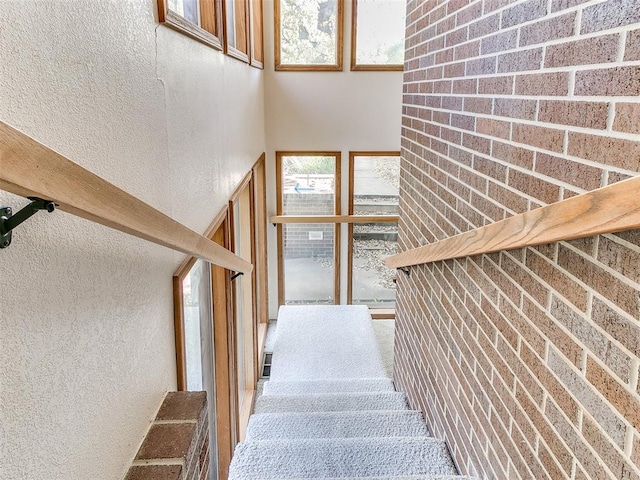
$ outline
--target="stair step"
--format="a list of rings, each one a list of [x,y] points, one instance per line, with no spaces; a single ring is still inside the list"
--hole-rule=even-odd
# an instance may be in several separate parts
[[[258,441],[245,442],[237,446],[229,471],[229,480],[256,480],[292,478],[308,479],[315,478],[331,478],[384,476],[423,475],[457,475],[444,442],[432,437],[421,438],[389,437],[391,438],[309,439]]]
[[[397,392],[377,392],[373,393],[324,394],[306,395],[263,395],[256,402],[254,413],[308,412],[337,411],[395,410],[407,410],[405,394]]]
[[[299,477],[294,478],[290,477],[285,478],[283,477],[273,478],[269,480],[478,480],[474,477],[455,475],[407,475],[397,476],[393,476],[359,477],[335,477],[329,478],[325,477],[307,478],[304,479]]]
[[[268,395],[308,394],[315,393],[319,394],[324,393],[345,393],[364,392],[387,391],[395,391],[393,383],[390,378],[372,378],[368,379],[354,378],[348,379],[335,379],[319,380],[297,381],[267,381],[264,386],[263,394]]]
[[[365,437],[399,437],[428,436],[429,433],[420,413],[416,411],[358,411],[356,412],[324,412],[302,413],[273,413],[255,414],[251,416],[247,431],[246,441],[259,440],[305,438],[342,438]]]
[[[272,361],[271,380],[280,381],[319,380],[343,378],[375,378],[386,377],[368,307],[348,305],[308,305],[302,306],[284,305],[279,309]]]

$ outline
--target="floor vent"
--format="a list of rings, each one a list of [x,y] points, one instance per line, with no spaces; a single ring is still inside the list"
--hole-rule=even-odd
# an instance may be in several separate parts
[[[261,377],[264,378],[268,378],[270,377],[270,373],[272,360],[272,353],[266,353],[265,351],[264,357],[262,373]]]

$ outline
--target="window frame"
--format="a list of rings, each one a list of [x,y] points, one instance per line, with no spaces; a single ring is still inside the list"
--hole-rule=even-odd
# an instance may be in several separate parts
[[[200,25],[195,24],[169,9],[169,0],[157,0],[159,17],[159,22],[165,25],[215,49],[222,51],[224,42],[224,30],[222,13],[222,0],[198,0],[200,16]],[[209,30],[202,24],[209,25]],[[211,18],[211,11],[215,18]]]
[[[343,71],[344,33],[344,0],[336,0],[337,5],[336,18],[337,31],[336,32],[336,64],[327,65],[291,64],[282,64],[281,59],[281,32],[280,9],[280,0],[274,0],[274,58],[276,71]]]
[[[378,156],[383,157],[401,157],[401,151],[350,151],[349,156],[348,215],[354,215],[355,177],[355,161],[356,157],[374,157]],[[353,243],[354,223],[348,223],[347,244],[347,305],[353,305]],[[395,318],[395,309],[373,309],[369,307],[369,310],[373,318],[386,319]]]
[[[404,64],[385,65],[381,64],[357,64],[357,6],[358,0],[352,0],[352,13],[351,18],[352,22],[351,33],[351,52],[350,67],[351,71],[403,71],[404,67]]]
[[[212,334],[215,379],[216,431],[218,456],[216,460],[219,478],[226,478],[235,445],[238,443],[239,413],[235,405],[235,397],[233,387],[235,383],[234,343],[232,317],[228,314],[231,310],[231,283],[229,270],[215,265],[210,266],[213,317]],[[177,383],[177,391],[186,391],[187,385],[185,345],[184,302],[182,287],[184,281],[197,261],[197,257],[189,256],[180,265],[173,276],[174,321]],[[229,248],[230,238],[229,226],[230,220],[228,207],[225,206],[217,215],[203,235],[225,248]]]
[[[264,69],[264,9],[263,0],[250,0],[249,16],[250,38],[250,65],[260,69]]]
[[[276,151],[276,215],[283,215],[283,202],[284,198],[282,189],[283,185],[283,179],[282,158],[290,156],[330,156],[335,158],[334,211],[334,215],[341,215],[341,151]],[[284,224],[277,224],[277,252],[278,284],[278,302],[279,306],[285,305],[284,247]],[[341,230],[339,222],[334,224],[334,305],[340,305],[340,256]]]
[[[224,53],[229,56],[249,64],[250,62],[250,26],[249,21],[250,15],[249,11],[251,2],[247,0],[222,0],[222,5],[224,32]],[[227,21],[228,10],[228,6],[231,1],[234,5],[237,3],[244,4],[244,20],[240,16],[240,20],[244,25],[245,37],[244,48],[245,50],[240,49],[238,44],[230,45],[229,25]],[[238,17],[236,15],[237,11],[234,6],[233,12],[234,34],[237,30]]]

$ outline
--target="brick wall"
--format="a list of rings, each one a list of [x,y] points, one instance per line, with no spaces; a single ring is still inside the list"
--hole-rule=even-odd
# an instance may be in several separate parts
[[[640,231],[629,232],[414,267],[409,276],[399,273],[395,380],[408,394],[413,407],[421,408],[433,433],[447,440],[461,471],[484,478],[519,479],[640,479],[640,403],[638,373],[640,362]],[[639,174],[640,166],[640,6],[638,0],[586,1],[582,0],[412,0],[408,2],[407,53],[405,61],[402,145],[400,247],[406,250]]]
[[[333,257],[334,251],[334,238],[335,226],[331,224],[287,224],[284,228],[284,241],[285,257],[290,258],[315,257]],[[283,211],[288,215],[330,215],[334,214],[335,197],[332,193],[285,193],[283,197],[284,201]],[[322,239],[309,240],[309,232],[322,232]]]
[[[206,392],[169,392],[166,397],[127,475],[125,480],[208,480],[210,459],[209,431]]]

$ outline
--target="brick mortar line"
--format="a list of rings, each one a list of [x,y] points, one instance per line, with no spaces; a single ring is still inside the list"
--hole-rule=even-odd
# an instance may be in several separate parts
[[[640,99],[638,96],[590,95],[575,95],[570,97],[566,95],[522,95],[511,93],[507,94],[475,93],[455,93],[451,92],[413,93],[403,92],[403,96],[439,97],[448,98],[450,97],[502,99],[529,100],[552,101],[571,101],[569,100],[597,103],[640,103]],[[519,76],[523,76],[512,72],[505,74],[488,74],[481,77],[476,76],[470,77],[459,77],[458,80],[494,79]],[[443,81],[443,79],[438,80],[422,80],[410,82],[404,82],[408,85],[420,85],[425,82],[438,81]],[[430,108],[430,107],[402,102],[402,107],[425,108]],[[526,74],[539,74],[541,71],[527,71]],[[560,72],[541,72],[544,73],[573,73],[566,71]],[[450,79],[444,79],[445,82]]]
[[[590,313],[583,312],[575,308],[567,298],[566,298],[525,265],[518,261],[518,265],[525,269],[527,273],[533,277],[547,289],[549,293],[554,294],[564,300],[566,300],[566,305],[576,313],[587,323],[626,354],[633,360],[638,357],[626,347],[617,339],[612,336],[602,327],[594,321]],[[535,300],[524,288],[522,291],[532,303],[546,312],[554,321],[554,323],[579,345],[583,346],[585,350],[592,351],[591,349],[552,314],[548,306],[542,305]],[[615,379],[619,379],[621,385],[630,385],[620,378],[598,357],[593,355],[594,359],[609,371]],[[556,263],[550,262],[548,258],[536,252],[539,257],[553,267],[570,277],[572,276]],[[522,314],[523,317],[528,318],[523,309],[515,305],[511,300],[504,296],[515,310]],[[531,326],[544,338],[550,338],[540,330],[535,324]],[[600,293],[588,287],[587,292],[599,294]],[[488,302],[498,309],[498,306],[493,303],[491,299],[487,298]],[[494,263],[489,257],[488,261]],[[574,281],[578,280],[573,276]],[[522,340],[526,342],[523,336]],[[627,315],[632,319],[627,312]]]
[[[631,468],[631,469],[636,475],[640,476],[640,469],[630,457],[625,453],[627,440],[626,439],[627,432],[625,432],[625,450],[622,450],[613,440],[610,445],[616,452],[622,456],[625,461],[626,466]],[[605,437],[610,438],[603,430],[598,423],[588,411],[584,410],[582,415],[586,415]],[[608,472],[612,474],[612,478],[617,478],[610,469],[606,462],[603,461],[599,463]],[[602,458],[593,448],[589,442],[585,440],[584,444],[588,446],[588,448],[592,450],[597,458]],[[630,431],[632,436],[635,430],[635,428],[631,426],[627,426],[627,431]],[[577,430],[580,437],[584,439],[581,430]]]
[[[586,351],[592,351],[589,347],[553,315],[528,294],[524,289],[522,291],[532,303],[545,311],[552,320],[556,327],[562,331]],[[548,348],[554,345],[550,337],[546,334],[536,325],[530,322],[532,329],[540,335],[545,341],[545,358],[540,358],[537,354],[535,350],[527,341],[517,328],[507,319],[507,323],[512,326],[520,338],[539,359],[547,366]],[[606,338],[611,339],[616,346],[625,352],[629,352],[629,356],[632,360],[636,358],[634,354],[630,352],[617,340],[613,338],[589,317],[582,319]],[[626,389],[630,388],[628,383],[623,381],[596,355],[592,355],[593,359],[602,367],[611,374],[613,378],[620,381],[618,383]],[[517,306],[505,295],[502,297],[520,314],[525,318],[529,318],[521,308]],[[543,284],[548,287],[549,291],[557,293],[553,288],[549,286],[534,273],[529,270],[529,273],[537,279]],[[522,361],[533,378],[537,378],[534,372]],[[565,359],[567,364],[573,364],[561,351],[558,353]],[[499,311],[498,306],[493,303],[489,298],[485,298],[489,303]],[[550,370],[554,375],[561,385],[565,384],[556,376],[554,372]],[[486,258],[495,266],[496,264],[490,258]],[[547,391],[544,387],[542,391]],[[557,295],[563,298],[562,295]]]
[[[562,15],[576,11],[581,11],[591,6],[604,3],[604,0],[591,0],[579,5],[560,10],[556,12],[552,12],[548,5],[545,15],[534,20],[532,20],[510,27],[505,30],[531,24],[541,20],[555,18]],[[482,19],[491,17],[497,14],[501,17],[503,12],[515,6],[524,4],[528,0],[524,0],[519,2],[514,2],[489,12],[485,12],[483,7],[481,17]],[[433,23],[429,23],[427,28],[435,27],[453,17],[467,8],[483,0],[479,0],[447,14]],[[428,12],[421,15],[413,22],[405,26],[406,30],[416,25],[416,32],[412,35],[418,35],[417,24],[423,19],[428,16],[438,8],[451,2],[445,2],[434,7]],[[457,25],[451,30],[446,31],[449,33],[465,26],[470,26],[476,19],[469,20],[469,22]],[[407,17],[411,16],[418,9],[415,9],[411,12],[407,12]],[[436,38],[443,35],[441,34],[432,38]]]
[[[470,171],[485,179],[514,193],[516,193],[523,198],[543,205],[544,206],[549,205],[544,202],[516,189],[512,186],[497,180],[473,169],[467,169]],[[544,177],[543,179],[548,178],[553,181],[547,182],[557,186],[566,186],[567,184],[552,177],[548,177],[538,172],[531,170],[519,170],[523,167],[518,167],[513,170],[528,174],[534,177]],[[488,201],[495,202],[495,200],[488,197],[488,194],[484,194],[477,190],[473,190]],[[502,160],[495,159],[495,161],[493,156],[491,160],[510,168],[517,166],[510,164],[504,164]],[[569,188],[580,193],[586,193],[589,191],[571,185]],[[520,213],[512,210],[505,205],[503,206],[504,210],[514,216]],[[425,149],[433,153],[438,153],[429,148],[425,147]],[[421,170],[420,171],[428,176],[428,173]],[[437,168],[442,171],[444,171],[438,167],[434,166],[432,167]]]
[[[485,134],[462,129],[448,125],[436,124],[431,125],[447,128],[457,132],[469,134],[491,141],[496,141],[535,152],[536,153],[549,154],[580,163],[598,168],[604,171],[613,172],[631,176],[638,176],[640,172],[628,170],[611,165],[601,163],[571,155],[542,149],[538,147],[526,144],[519,143],[512,140],[489,136]],[[486,156],[488,155],[460,144],[456,144],[409,127],[402,126],[407,130],[436,140],[449,146],[453,146],[466,152],[478,155]],[[530,170],[524,168],[514,164],[504,163],[506,161],[498,159],[489,154],[492,160],[524,173],[535,173],[539,175],[543,174]],[[441,157],[449,158],[448,156],[416,142],[403,135],[403,139],[405,139],[423,150],[427,150]],[[582,193],[586,193],[588,191],[562,181],[563,186]],[[562,182],[557,179],[552,179],[556,182]],[[562,131],[562,129],[556,129],[555,130]],[[610,138],[605,135],[604,138]]]
[[[472,403],[472,399],[468,399],[465,394],[465,396],[464,397],[466,401],[470,408],[471,413],[472,413],[475,418],[475,423],[478,425],[482,425],[480,424],[482,423],[477,420],[477,416],[475,411],[472,407],[471,409]],[[487,418],[487,422],[491,427],[491,432],[486,432],[482,431],[487,435],[487,433],[491,433],[493,434],[495,438],[500,438],[499,437],[495,431],[493,429],[493,425],[489,421]],[[433,361],[442,364],[442,361],[440,361],[442,356],[440,355],[436,355],[438,356],[433,357]],[[446,431],[449,429],[442,428],[441,426],[441,431]],[[449,397],[451,396],[446,393],[446,389],[444,396],[445,394],[448,398]],[[459,415],[460,411],[459,413],[456,409],[455,411],[456,415]],[[448,403],[444,401],[444,405],[448,405]],[[444,355],[446,352],[443,351],[442,354]],[[470,437],[468,436],[468,440],[470,441]],[[447,399],[441,398],[445,401]],[[460,428],[456,428],[457,431]],[[420,352],[415,352],[418,353]],[[485,417],[486,419],[486,414]]]
[[[439,215],[439,219],[443,221],[447,224],[451,226],[451,229],[455,231],[459,230],[455,225],[451,224],[449,220],[443,215]],[[434,221],[434,224],[438,226],[439,228],[439,222],[435,222],[434,218],[427,214],[426,210],[425,212],[418,204],[418,207],[425,217],[430,219],[430,220]],[[444,239],[449,237],[449,236],[445,231],[440,228],[441,232],[443,235],[441,239],[440,240]],[[419,195],[421,194],[420,193],[412,187],[412,191],[413,190]],[[433,236],[437,238],[436,234]]]
[[[601,268],[615,277],[623,283],[632,288],[640,292],[640,284],[630,279],[619,272],[606,265],[593,257],[590,256],[581,250],[574,247],[566,241],[561,241],[562,244],[583,258],[591,262],[597,264],[597,266]],[[587,290],[591,290],[597,293],[601,293],[592,287],[587,286],[582,282],[585,285]],[[557,266],[559,268],[563,268],[558,265]],[[573,276],[568,272],[569,275]]]
[[[557,45],[618,34],[622,36],[631,31],[637,30],[637,22],[595,32],[580,33],[577,29],[572,35],[527,45],[519,45],[519,38],[516,47],[512,48],[474,56],[432,65],[433,66],[444,65],[482,58],[487,58],[504,54]],[[468,46],[478,41],[482,44],[482,40],[489,39],[498,34],[520,31],[524,28],[558,18],[571,12],[567,10],[558,14],[548,15],[520,24],[502,29],[501,27],[489,33],[452,45],[446,45],[446,36],[463,28],[457,28],[438,34],[412,46],[408,50],[416,50],[422,47],[428,47],[430,43],[441,38],[445,40],[443,47],[429,51],[425,54],[404,59],[404,64],[428,56],[454,49]],[[571,10],[580,12],[576,16],[582,18],[582,9]],[[482,16],[481,21],[491,17]],[[410,41],[416,34],[406,38]],[[468,28],[472,24],[467,24],[464,28]]]
[[[490,79],[538,74],[565,73],[575,74],[579,72],[609,70],[614,68],[637,67],[640,65],[640,61],[634,60],[633,61],[602,63],[577,65],[558,67],[547,67],[529,68],[504,72],[495,71],[490,73],[465,73],[461,76],[444,76],[444,71],[440,77],[430,78],[426,78],[420,81],[406,82],[406,84],[422,84],[426,82],[441,82],[448,81],[450,82],[463,80],[482,79],[488,78]],[[424,67],[404,73],[422,72],[439,66],[437,65],[433,67]],[[567,98],[563,95],[559,95],[555,98]],[[435,93],[429,94],[419,94],[422,95],[434,95]],[[611,98],[620,98],[612,95]],[[462,61],[457,63],[464,63],[467,61]],[[498,64],[496,62],[496,69]]]
[[[504,215],[502,219],[498,220],[493,220],[483,213],[479,212],[476,207],[475,207],[468,202],[460,198],[457,194],[450,191],[451,195],[464,202],[468,207],[472,209],[484,218],[488,220],[489,223],[494,223],[500,221],[511,216],[518,215],[510,210],[505,206],[499,203],[494,199],[486,195],[474,190],[478,196],[489,202],[494,205],[498,208],[504,211]],[[485,225],[476,226],[471,223],[468,219],[456,211],[455,206],[449,205],[449,207],[468,222],[470,226],[470,228],[466,230],[462,230],[453,224],[454,231],[455,229],[459,233],[463,233],[483,227]],[[446,189],[448,187],[445,187],[440,183],[437,180],[433,179],[434,182]],[[428,191],[432,193],[437,196],[436,192],[430,190]],[[448,219],[443,215],[440,216],[444,218],[448,221]],[[419,207],[421,211],[422,211],[426,214],[423,209]],[[509,212],[512,214],[509,216]]]
[[[403,74],[429,69],[467,63],[476,60],[496,58],[509,54],[525,52],[533,50],[543,50],[539,69],[512,72],[513,73],[522,73],[532,71],[564,71],[568,69],[576,69],[574,71],[610,68],[614,66],[635,66],[639,60],[624,60],[625,41],[626,33],[637,30],[637,24],[631,24],[634,28],[621,28],[614,31],[598,32],[594,34],[574,35],[532,44],[486,53],[479,53],[473,56],[442,62],[437,62],[434,56],[440,53],[476,42],[478,38],[461,44],[430,51],[426,54],[419,55],[405,60],[405,63],[412,62],[434,55],[433,64],[409,70],[403,70]],[[550,47],[573,43],[578,41],[595,39],[618,34],[619,38],[619,45],[616,59],[606,62],[592,63],[554,67],[545,67],[546,50]],[[502,33],[507,31],[498,30],[492,34],[481,39],[488,39],[497,33]],[[495,72],[494,74],[501,75],[511,72]],[[445,79],[462,77],[441,77]],[[481,75],[468,75],[475,77]]]
[[[473,402],[469,401],[467,402],[470,408],[469,409],[474,415],[476,423],[477,424],[482,428],[483,433],[487,434],[488,433],[492,434],[495,439],[499,439],[500,437],[494,429],[494,426],[489,417],[488,418],[484,411],[481,407],[475,407],[480,409],[479,410],[479,411],[473,408],[474,403],[479,405],[479,399],[474,395],[473,399],[471,399],[475,401]],[[486,424],[490,426],[490,431],[488,432],[485,431],[484,427],[481,426],[485,423],[478,421],[478,415],[480,411],[484,416],[486,420]],[[498,415],[498,421],[499,423],[503,428],[506,433],[509,434],[510,430],[510,428],[503,423],[501,418]],[[514,448],[516,452],[520,457],[522,461],[522,463],[526,465],[526,463],[523,458],[520,451],[516,448]],[[490,381],[490,379],[488,375],[481,369],[488,381]],[[467,386],[469,390],[473,391],[470,384],[467,381]],[[472,373],[472,376],[479,382],[475,373]],[[499,398],[499,397],[495,391],[495,389],[493,389],[494,393],[495,393],[497,398]],[[475,368],[482,368],[476,363],[477,367]],[[505,407],[503,403],[503,407],[507,410],[506,405]],[[492,411],[495,412],[495,409],[491,408]],[[461,340],[466,342],[463,337]],[[442,364],[442,361],[439,361],[440,364]],[[464,376],[465,380],[467,379],[466,375],[465,377]],[[469,372],[472,369],[468,369]],[[471,351],[471,349],[468,350]],[[465,397],[466,399],[466,394]]]
[[[506,123],[536,126],[557,130],[565,130],[570,133],[571,132],[589,134],[597,136],[604,136],[601,134],[606,133],[606,138],[612,138],[640,142],[640,134],[636,134],[616,131],[608,131],[608,129],[598,129],[533,120],[508,117],[492,114],[479,113],[462,110],[451,110],[439,107],[415,106],[423,110],[429,110],[442,113],[448,113],[470,117],[492,120],[498,120]],[[420,121],[426,124],[437,126],[442,126],[464,132],[471,133],[487,138],[499,140],[512,140],[499,137],[494,137],[472,130],[465,130],[454,126],[407,116],[407,118]],[[593,102],[589,101],[588,103],[609,103],[609,108],[617,103],[628,103],[626,102]],[[463,99],[470,98],[474,99],[479,98],[474,96],[464,96]],[[607,116],[608,121],[611,116],[610,111]],[[558,102],[566,102],[566,100],[555,100]],[[537,112],[539,109],[539,103],[536,107]],[[423,132],[419,132],[424,135],[428,135]],[[552,100],[540,100],[543,101],[554,101]],[[611,123],[613,123],[613,118],[611,118]],[[459,98],[455,96],[451,98]]]

